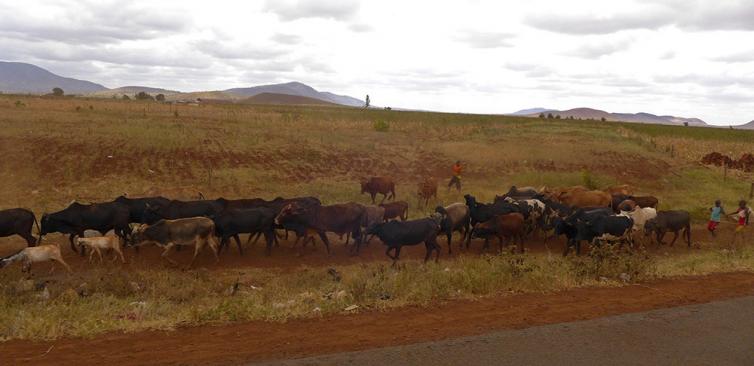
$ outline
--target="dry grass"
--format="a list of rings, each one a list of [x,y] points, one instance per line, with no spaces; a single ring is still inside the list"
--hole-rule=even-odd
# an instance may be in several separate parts
[[[429,175],[440,179],[439,204],[462,200],[461,195],[442,188],[452,162],[459,159],[467,163],[463,189],[486,201],[513,185],[580,185],[588,175],[595,185],[629,183],[660,198],[662,208],[688,209],[700,222],[715,199],[720,198],[729,205],[748,194],[750,177],[735,172],[723,183],[721,171],[695,164],[708,151],[754,151],[750,132],[574,121],[555,121],[513,117],[370,110],[334,107],[264,106],[232,105],[176,106],[147,102],[1,95],[0,104],[0,170],[0,200],[4,207],[29,207],[37,213],[60,209],[73,200],[104,201],[126,192],[132,195],[162,195],[185,200],[202,191],[206,197],[262,197],[316,195],[325,202],[368,201],[358,193],[358,180],[371,174],[396,177],[398,198],[409,201],[413,218],[429,210],[416,207],[415,182]],[[380,309],[452,299],[520,292],[555,291],[584,285],[616,285],[624,272],[634,281],[650,278],[733,270],[754,270],[751,248],[731,250],[713,246],[678,256],[648,256],[643,253],[623,254],[606,251],[582,259],[545,255],[468,257],[424,265],[409,260],[396,270],[379,263],[336,267],[343,279],[335,283],[322,267],[290,271],[259,269],[204,271],[91,269],[68,277],[50,277],[49,299],[13,269],[0,271],[0,338],[48,339],[71,335],[90,336],[113,330],[168,329],[181,325],[254,319],[281,320],[342,312],[345,307],[356,303],[360,309]],[[22,245],[15,239],[0,238],[0,255]],[[387,132],[374,131],[375,120],[389,123]],[[84,282],[90,294],[82,297],[75,291]]]

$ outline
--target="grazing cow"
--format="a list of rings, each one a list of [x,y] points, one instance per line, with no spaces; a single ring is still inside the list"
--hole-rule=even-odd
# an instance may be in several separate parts
[[[240,254],[244,255],[238,234],[249,234],[249,238],[255,234],[264,235],[266,242],[266,254],[270,255],[275,234],[274,221],[276,214],[272,209],[261,207],[241,209],[233,209],[225,210],[221,213],[210,218],[214,221],[216,235],[220,238],[218,253],[227,245],[231,237],[235,239]]]
[[[110,236],[101,236],[77,238],[76,243],[79,247],[90,247],[89,263],[93,260],[93,255],[96,251],[102,264],[103,258],[101,251],[103,249],[108,250],[112,250],[116,253],[113,256],[113,261],[117,260],[117,256],[119,255],[122,263],[125,263],[124,255],[121,249],[121,239],[114,235]]]
[[[602,191],[594,190],[596,191],[575,191],[563,194],[559,198],[561,202],[572,207],[582,208],[585,207],[611,207],[612,197],[608,194]]]
[[[633,227],[633,231],[639,231],[643,229],[646,222],[657,217],[657,213],[656,209],[649,207],[645,208],[635,207],[634,209],[621,211],[621,215],[629,217],[633,220],[634,225]]]
[[[135,229],[134,238],[136,245],[143,245],[149,243],[154,244],[163,248],[162,258],[177,266],[175,261],[167,257],[171,248],[175,246],[185,246],[194,245],[195,249],[193,257],[189,267],[192,267],[198,255],[205,246],[209,246],[213,253],[217,262],[219,262],[218,251],[218,244],[215,238],[215,225],[211,219],[204,217],[194,217],[171,220],[163,219],[151,225],[143,224]]]
[[[525,221],[523,215],[519,213],[511,213],[497,216],[490,220],[482,223],[477,224],[474,228],[474,236],[485,239],[484,249],[489,248],[489,239],[494,236],[498,238],[501,254],[504,245],[503,241],[504,237],[508,242],[518,243],[520,252],[524,253],[523,237],[525,233]]]
[[[592,221],[597,217],[604,216],[608,216],[612,214],[612,209],[604,207],[591,210],[579,209],[574,212],[565,218],[556,217],[553,221],[554,232],[556,236],[565,235],[567,240],[563,255],[566,256],[571,247],[576,247],[577,254],[580,254],[581,242],[586,241],[590,242],[594,239],[594,235],[591,230],[587,230],[584,223]]]
[[[25,239],[28,246],[32,247],[37,244],[37,239],[32,234],[32,229],[36,224],[38,232],[40,229],[35,216],[34,213],[26,209],[20,208],[1,210],[0,213],[0,237],[5,237],[14,235],[18,235]]]
[[[372,204],[376,203],[375,202],[375,197],[378,193],[383,195],[382,203],[387,199],[395,199],[395,185],[394,181],[390,178],[384,177],[373,177],[361,182],[361,194],[368,193],[370,194],[372,200]]]
[[[166,205],[159,205],[157,206],[147,205],[144,214],[142,223],[153,224],[162,219],[172,220],[185,218],[198,217],[209,217],[218,214],[224,210],[222,203],[215,200],[206,200],[186,201],[172,200]]]
[[[468,248],[474,230],[477,223],[485,222],[490,220],[495,216],[516,212],[521,213],[519,207],[502,200],[492,204],[485,204],[477,202],[474,196],[467,194],[464,196],[466,204],[469,208],[470,212],[470,221],[471,231],[467,234],[466,247]]]
[[[668,231],[672,231],[674,236],[670,246],[673,246],[678,237],[680,231],[684,230],[688,247],[691,247],[691,223],[690,214],[686,211],[679,210],[677,211],[658,211],[656,217],[645,222],[644,227],[645,233],[648,237],[653,231],[656,235],[657,245],[664,244],[663,239],[665,235]]]
[[[144,219],[147,207],[167,206],[170,202],[170,200],[164,197],[158,196],[154,197],[134,198],[135,199],[128,198],[125,194],[116,198],[113,202],[119,203],[125,205],[129,210],[129,223],[145,223]]]
[[[385,212],[385,208],[380,206],[364,206],[366,214],[364,217],[364,221],[362,224],[362,229],[368,229],[377,224],[384,222]],[[367,239],[366,231],[365,230],[362,239],[362,243],[370,243],[372,236]]]
[[[366,211],[362,205],[353,202],[349,203],[325,206],[319,205],[305,206],[293,201],[284,207],[274,220],[277,225],[294,225],[305,230],[310,229],[316,231],[320,238],[324,242],[328,254],[330,253],[329,242],[325,232],[332,232],[339,235],[348,234],[355,239],[357,253],[359,249],[361,238],[361,226],[365,219]]]
[[[58,262],[66,268],[70,274],[72,271],[68,264],[63,260],[59,246],[55,245],[41,245],[34,247],[28,247],[21,250],[16,253],[0,259],[0,269],[14,262],[23,261],[22,271],[31,273],[31,264],[36,263],[50,261]],[[50,270],[51,274],[54,270],[54,266]]]
[[[427,178],[418,184],[418,193],[417,191],[418,199],[418,203],[420,207],[424,207],[428,205],[429,200],[433,197],[437,200],[437,181],[431,178]],[[424,204],[422,206],[422,200],[424,200]]]
[[[441,221],[441,232],[445,234],[447,238],[448,253],[452,255],[452,233],[455,231],[462,233],[462,237],[461,243],[470,230],[470,212],[469,208],[466,204],[458,202],[445,207],[439,206],[434,210],[445,218]]]
[[[408,203],[404,201],[397,201],[395,202],[380,204],[379,206],[385,209],[384,221],[401,218],[400,219],[405,222],[408,218]]]
[[[383,243],[387,246],[386,255],[393,260],[393,266],[397,263],[402,246],[412,245],[416,245],[423,242],[426,247],[425,263],[429,259],[433,250],[436,251],[435,261],[439,261],[440,248],[437,242],[437,236],[441,229],[442,215],[436,213],[427,218],[404,221],[390,221],[373,226],[367,233],[378,236]],[[394,250],[394,255],[389,254],[391,250]]]
[[[627,184],[622,184],[624,185],[617,185],[608,187],[603,190],[605,192],[612,195],[617,195],[617,194],[629,196],[633,194],[634,190],[635,189],[631,186]]]
[[[656,197],[652,196],[633,196],[629,198],[635,202],[637,206],[644,208],[649,207],[653,208],[657,208],[658,203],[659,201]]]
[[[96,230],[103,234],[113,229],[117,236],[127,240],[129,233],[129,223],[130,211],[126,205],[116,202],[99,203],[86,205],[74,202],[65,209],[57,212],[43,215],[40,221],[40,242],[45,234],[57,232],[68,235],[72,251],[77,252],[75,245],[73,240],[75,236],[84,236],[84,231],[88,229]]]

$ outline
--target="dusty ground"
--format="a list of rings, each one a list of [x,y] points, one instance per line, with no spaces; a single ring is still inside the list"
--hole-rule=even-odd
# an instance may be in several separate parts
[[[11,341],[0,344],[0,354],[13,365],[65,365],[106,364],[131,365],[153,364],[174,365],[205,364],[240,364],[256,361],[295,358],[408,344],[482,334],[501,329],[520,329],[534,326],[590,319],[613,315],[708,302],[723,299],[754,295],[754,273],[729,273],[705,276],[662,280],[654,282],[613,288],[585,288],[549,294],[525,294],[487,298],[476,301],[455,301],[435,305],[428,308],[410,307],[388,312],[336,316],[285,323],[251,322],[220,326],[208,326],[180,329],[173,332],[152,331],[127,334],[110,334],[91,339],[64,339],[52,342]]]

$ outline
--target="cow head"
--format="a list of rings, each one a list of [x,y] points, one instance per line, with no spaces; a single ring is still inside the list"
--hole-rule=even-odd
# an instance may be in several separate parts
[[[437,212],[433,212],[429,217],[437,226],[438,231],[442,226],[443,221],[447,216],[444,214]]]
[[[303,207],[295,202],[286,204],[281,210],[280,213],[276,216],[274,221],[276,225],[282,225],[286,222],[290,220],[301,216],[305,214],[307,210]]]
[[[644,225],[644,231],[646,236],[649,236],[652,232],[656,230],[657,226],[656,218],[655,220],[654,218],[646,221]]]
[[[466,203],[469,208],[472,208],[476,206],[476,201],[475,197],[469,194],[465,194],[464,197]]]
[[[131,226],[131,245],[138,245],[146,240],[145,233],[149,225],[145,224],[141,224],[137,225]]]

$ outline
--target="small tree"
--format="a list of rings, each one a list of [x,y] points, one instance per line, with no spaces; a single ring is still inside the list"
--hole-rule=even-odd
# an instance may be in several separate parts
[[[131,100],[131,99],[128,95],[124,94],[122,97],[123,100]]]
[[[547,118],[549,119],[553,119],[554,117],[552,113],[548,113]]]
[[[689,125],[689,123],[687,122],[683,122],[683,125],[686,127],[690,126]]]
[[[561,119],[561,116],[560,115],[556,115],[555,119]]]
[[[156,100],[160,102],[164,102],[165,100],[165,95],[163,94],[157,94],[155,97]]]
[[[365,108],[369,108],[370,106],[370,98],[368,94],[367,93],[365,100]]]
[[[154,100],[154,97],[147,93],[143,91],[139,91],[135,96],[135,99],[138,100]]]
[[[540,119],[545,119],[545,117],[546,117],[544,113],[540,113],[539,116]]]
[[[64,95],[64,91],[62,88],[56,87],[52,89],[52,92],[53,96],[62,96]]]
[[[604,118],[603,116],[601,119],[602,122],[605,122],[606,120],[605,116]]]

